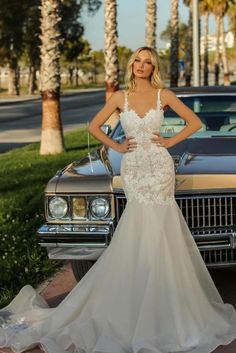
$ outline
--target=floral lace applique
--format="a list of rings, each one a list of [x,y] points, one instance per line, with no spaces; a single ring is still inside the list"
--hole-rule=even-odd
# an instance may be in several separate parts
[[[174,161],[166,148],[158,146],[151,142],[152,133],[158,131],[163,120],[163,112],[160,108],[160,92],[158,92],[158,101],[156,110],[150,109],[144,117],[140,118],[134,110],[128,110],[127,94],[125,97],[125,103],[124,110],[120,115],[120,121],[126,136],[133,136],[138,144],[135,151],[124,153],[121,164],[121,175],[123,182],[124,190],[128,201],[137,200],[142,203],[147,204],[173,204],[175,201],[174,193],[175,189],[175,174]]]

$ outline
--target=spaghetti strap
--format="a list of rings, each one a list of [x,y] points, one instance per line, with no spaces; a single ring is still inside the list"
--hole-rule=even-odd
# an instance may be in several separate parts
[[[128,111],[128,101],[127,92],[124,90],[123,89],[124,95],[124,112]]]
[[[158,89],[158,97],[157,101],[158,111],[162,110],[162,105],[160,97],[161,89]]]

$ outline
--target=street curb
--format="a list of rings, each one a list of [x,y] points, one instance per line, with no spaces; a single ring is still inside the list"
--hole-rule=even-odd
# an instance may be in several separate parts
[[[32,101],[36,101],[41,100],[41,96],[39,95],[38,95],[34,97],[27,97],[11,98],[1,99],[0,97],[0,106],[7,106],[9,105],[18,103],[19,104]],[[105,88],[91,88],[86,89],[79,89],[75,91],[69,91],[61,92],[61,98],[66,96],[67,97],[74,96],[78,94],[79,93],[90,93],[100,91],[104,91],[105,93]]]
[[[19,104],[27,102],[36,101],[41,99],[40,96],[36,96],[38,97],[31,97],[27,98],[23,97],[18,99],[12,98],[1,100],[1,97],[0,100],[0,106],[6,106],[14,104]]]

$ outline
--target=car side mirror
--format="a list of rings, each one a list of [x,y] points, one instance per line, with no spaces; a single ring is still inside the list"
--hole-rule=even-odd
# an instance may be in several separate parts
[[[111,125],[107,124],[103,124],[101,128],[103,132],[107,135],[109,135],[110,134],[112,130]]]

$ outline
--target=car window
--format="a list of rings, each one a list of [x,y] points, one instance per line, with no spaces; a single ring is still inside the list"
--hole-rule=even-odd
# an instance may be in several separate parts
[[[196,137],[227,136],[236,136],[236,97],[234,96],[217,95],[213,96],[199,96],[185,97],[180,97],[180,99],[198,115],[202,122],[202,127],[195,133],[188,138]],[[160,130],[163,136],[168,137],[172,136],[178,133],[186,126],[186,122],[181,118],[171,109],[166,109],[164,116],[164,120]],[[124,137],[124,133],[120,124],[118,124],[113,134],[113,138],[121,141]]]
[[[207,112],[223,112],[223,111],[236,113],[236,96],[227,96],[223,95],[211,96],[202,95],[204,96],[182,97],[179,98],[191,109],[195,112],[197,113],[202,112],[202,113]],[[175,115],[175,113],[170,109],[166,110],[167,115]]]

